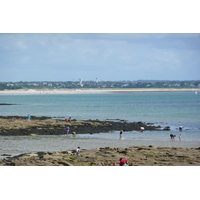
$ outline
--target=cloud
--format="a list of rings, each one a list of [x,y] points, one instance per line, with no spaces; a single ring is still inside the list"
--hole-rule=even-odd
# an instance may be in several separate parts
[[[180,78],[182,74],[184,79],[191,79],[191,77],[197,77],[199,73],[181,73],[180,68],[183,72],[192,66],[197,72],[199,66],[200,60],[199,56],[200,52],[200,38],[199,34],[140,34],[115,34],[110,34],[0,34],[0,70],[4,68],[11,68],[15,67],[18,71],[20,75],[20,79],[23,80],[23,77],[33,80],[37,78],[48,80],[65,80],[69,77],[75,79],[81,78],[81,74],[85,80],[98,77],[109,80],[116,80],[137,79],[138,75],[141,80],[143,75],[146,79],[151,78],[155,75],[154,80],[157,76],[161,79],[166,79],[166,75],[179,70]],[[11,76],[8,72],[4,70],[1,76],[5,78]],[[36,73],[40,73],[40,77],[37,77]],[[16,80],[18,78],[13,75]]]

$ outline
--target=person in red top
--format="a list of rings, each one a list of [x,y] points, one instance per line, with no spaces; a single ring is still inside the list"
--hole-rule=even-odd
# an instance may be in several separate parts
[[[120,158],[120,162],[119,165],[122,166],[125,164],[128,165],[128,160],[126,159]]]

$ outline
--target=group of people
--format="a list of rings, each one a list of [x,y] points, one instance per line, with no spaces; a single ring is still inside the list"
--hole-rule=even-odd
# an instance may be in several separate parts
[[[71,122],[71,116],[67,119],[64,120],[67,122]]]
[[[123,140],[122,136],[123,132],[123,130],[120,130],[120,135],[119,139]],[[140,127],[140,131],[142,132],[146,129],[144,127]]]
[[[174,141],[176,136],[177,135],[170,134],[170,139]],[[180,142],[182,138],[182,135],[180,133],[178,137],[179,139]]]
[[[170,134],[170,138],[173,142],[175,139],[176,135]],[[180,133],[178,137],[179,139],[180,142],[182,139],[182,135]],[[179,131],[181,132],[183,130],[183,126],[179,126]]]

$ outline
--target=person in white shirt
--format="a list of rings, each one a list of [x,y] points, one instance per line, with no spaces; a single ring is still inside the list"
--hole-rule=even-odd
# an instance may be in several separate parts
[[[79,156],[80,156],[80,148],[79,146],[76,150],[76,155]]]

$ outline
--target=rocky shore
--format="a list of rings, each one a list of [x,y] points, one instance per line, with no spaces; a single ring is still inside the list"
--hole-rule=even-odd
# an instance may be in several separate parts
[[[148,124],[141,122],[129,122],[121,120],[110,121],[110,120],[105,121],[93,120],[83,120],[85,121],[74,120],[67,122],[64,120],[60,120],[52,119],[49,117],[39,117],[31,116],[31,120],[29,122],[26,117],[20,116],[15,116],[14,120],[12,120],[12,116],[0,116],[0,135],[4,136],[27,135],[58,135],[65,134],[65,128],[70,126],[70,135],[73,131],[78,134],[91,133],[95,133],[115,131],[123,130],[126,131],[134,131],[132,130],[140,131],[140,127],[144,127],[146,131],[147,130],[160,130],[161,126],[155,126],[152,124]]]
[[[3,166],[119,166],[119,159],[122,158],[128,159],[129,163],[129,166],[200,166],[200,148],[185,148],[163,147],[157,147],[153,145],[147,146],[137,146],[125,148],[117,147],[109,147],[87,150],[81,150],[79,156],[77,156],[74,150],[70,150],[49,152],[26,153],[10,158],[8,157],[0,160],[0,165]]]
[[[29,122],[26,117],[16,116],[13,121],[11,116],[0,116],[0,136],[5,137],[6,141],[2,141],[2,150],[0,162],[0,166],[109,166],[118,165],[120,158],[125,158],[129,160],[129,166],[200,166],[200,147],[195,144],[194,148],[187,148],[189,144],[183,142],[177,143],[170,141],[168,145],[177,145],[177,147],[171,146],[163,146],[168,143],[159,142],[151,144],[150,141],[142,141],[144,144],[140,144],[141,141],[117,140],[83,139],[73,138],[72,136],[60,138],[57,143],[54,140],[47,142],[47,138],[38,143],[38,137],[50,137],[49,135],[54,135],[52,137],[58,137],[55,135],[61,135],[65,134],[65,128],[70,126],[70,130],[69,134],[74,131],[78,134],[91,133],[109,132],[117,130],[131,131],[133,130],[140,131],[140,127],[144,127],[147,130],[161,130],[161,127],[141,122],[129,122],[121,120],[108,120],[104,121],[94,120],[87,120],[83,121],[73,120],[70,122],[66,122],[65,120],[53,119],[49,117],[37,117],[31,116],[31,120]],[[27,148],[26,151],[18,147],[9,140],[10,136],[32,136],[33,140],[29,140],[34,144],[26,143]],[[77,145],[82,147],[80,155],[78,157],[74,151],[69,149],[77,147]],[[17,156],[9,155],[12,151],[14,152],[19,149],[19,152]],[[17,141],[17,145],[23,146],[24,139]],[[55,145],[58,143],[60,149]],[[93,147],[88,143],[93,143]],[[41,146],[41,151],[37,148]],[[46,148],[48,147],[52,147],[52,149]],[[88,149],[89,146],[93,148]],[[30,151],[27,149],[33,149]]]

